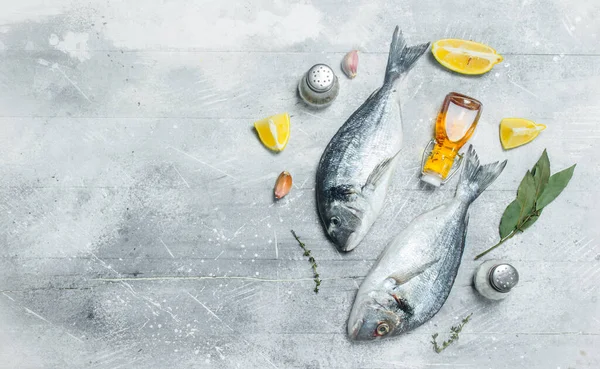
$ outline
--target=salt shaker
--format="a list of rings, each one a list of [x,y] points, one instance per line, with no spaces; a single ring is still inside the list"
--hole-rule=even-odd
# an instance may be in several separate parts
[[[500,300],[506,297],[514,286],[518,283],[519,275],[516,269],[511,265],[500,260],[487,260],[480,265],[476,270],[474,276],[474,285],[477,291],[483,296],[492,300]]]
[[[337,96],[339,92],[339,82],[337,77],[329,66],[322,64],[316,64],[306,73],[304,74],[299,83],[298,88],[300,96],[309,106],[316,108],[322,108],[330,105]]]

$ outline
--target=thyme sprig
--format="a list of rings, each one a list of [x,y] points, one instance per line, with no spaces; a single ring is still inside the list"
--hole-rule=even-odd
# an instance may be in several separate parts
[[[438,337],[438,333],[433,334],[431,343],[433,344],[433,348],[436,353],[440,353],[454,342],[459,339],[459,334],[462,330],[464,326],[468,323],[473,313],[471,313],[461,321],[461,323],[456,326],[452,326],[450,330],[451,330],[451,335],[448,341],[443,341],[441,347],[437,344],[436,338]]]
[[[314,258],[311,254],[311,250],[307,249],[305,244],[302,242],[294,231],[295,230],[291,230],[291,232],[303,250],[304,251],[303,256],[304,256],[308,257],[308,261],[310,262],[313,273],[313,279],[315,283],[314,293],[318,293],[319,291],[319,287],[321,283],[321,280],[318,272],[317,271],[317,264]]]

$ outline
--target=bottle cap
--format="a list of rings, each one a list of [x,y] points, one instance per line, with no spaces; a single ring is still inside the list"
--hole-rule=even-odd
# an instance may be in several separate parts
[[[497,291],[503,293],[507,293],[517,284],[519,280],[519,276],[517,271],[512,265],[504,263],[496,265],[491,268],[489,274],[489,281],[491,286]]]
[[[308,87],[309,85],[310,89],[318,93],[322,93],[327,91],[331,89],[335,82],[333,70],[328,66],[324,64],[317,64],[310,68],[306,76]]]
[[[420,179],[424,182],[425,182],[436,187],[440,187],[442,183],[442,176],[436,173],[426,172],[424,173],[423,173]]]

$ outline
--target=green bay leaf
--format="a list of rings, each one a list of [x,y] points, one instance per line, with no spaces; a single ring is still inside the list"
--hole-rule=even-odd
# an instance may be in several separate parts
[[[502,216],[499,227],[500,238],[502,239],[508,236],[516,227],[518,223],[520,216],[521,207],[518,201],[515,200],[509,204],[505,210]]]
[[[519,225],[529,214],[532,210],[534,206],[536,198],[536,192],[535,181],[533,175],[528,170],[521,182],[517,192],[517,200],[520,206],[520,212],[518,221],[517,225]]]
[[[541,210],[555,199],[565,189],[573,175],[576,164],[575,165],[554,174],[549,178],[548,183],[539,197],[536,204],[536,209]]]
[[[540,196],[548,182],[550,175],[550,164],[546,149],[545,149],[537,163],[534,166],[531,172],[534,177],[534,182],[536,190],[536,200]]]
[[[530,217],[521,225],[520,230],[523,231],[525,230],[535,223],[538,219],[540,215],[538,213],[537,215],[533,215]]]
[[[521,182],[517,191],[517,195],[516,200],[512,201],[505,209],[500,222],[499,229],[501,240],[492,247],[476,256],[476,260],[499,246],[518,232],[523,232],[537,222],[542,212],[543,208],[559,196],[562,191],[566,188],[573,175],[576,164],[560,172],[550,175],[550,164],[547,152],[545,149],[538,161],[531,170],[526,173]]]

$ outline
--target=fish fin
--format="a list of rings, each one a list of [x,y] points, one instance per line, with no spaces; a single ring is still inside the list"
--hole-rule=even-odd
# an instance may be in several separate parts
[[[364,186],[362,187],[363,191],[366,189],[371,189],[377,186],[377,185],[385,173],[392,168],[392,164],[394,160],[398,155],[397,152],[393,157],[387,158],[378,164],[373,170],[367,179]]]
[[[404,38],[398,26],[396,26],[393,34],[393,38],[391,42],[385,78],[385,82],[392,82],[399,78],[402,74],[407,72],[429,47],[430,43],[419,44],[419,45],[408,47]]]
[[[480,165],[479,159],[477,154],[470,144],[463,160],[465,161],[464,165],[456,192],[456,197],[464,201],[469,203],[475,200],[501,173],[507,164],[506,160],[502,162],[495,162],[484,165]]]
[[[466,242],[467,233],[469,220],[469,216],[468,211],[463,222],[464,224],[464,228],[462,238],[463,251],[464,250],[464,246]]]
[[[367,99],[368,100],[372,98],[380,89],[381,88],[378,88],[372,92]]]
[[[352,214],[356,215],[357,217],[361,217],[363,213],[363,211],[362,211],[356,207],[352,206],[349,204],[345,204],[345,207],[349,210],[350,210]]]
[[[439,261],[439,259],[435,259],[415,269],[408,271],[399,272],[395,272],[388,276],[388,280],[393,281],[396,287],[406,283],[412,279],[418,276],[424,272],[430,267],[435,264]]]

